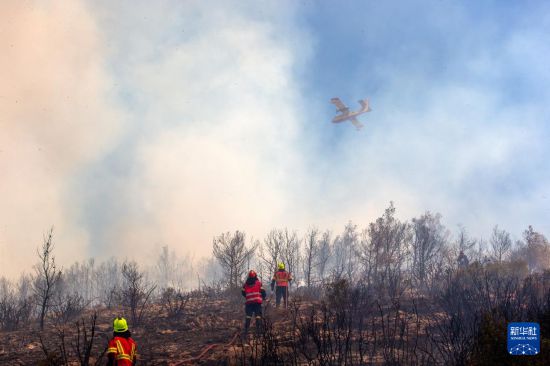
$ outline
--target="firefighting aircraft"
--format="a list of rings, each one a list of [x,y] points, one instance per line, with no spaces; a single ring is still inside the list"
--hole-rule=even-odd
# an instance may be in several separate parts
[[[337,107],[337,111],[342,113],[333,118],[332,123],[340,123],[348,120],[359,130],[364,126],[358,121],[356,117],[361,114],[368,112],[372,110],[369,106],[368,99],[358,100],[362,107],[360,110],[354,112],[350,112],[349,108],[344,105],[338,97],[330,99],[332,103]]]

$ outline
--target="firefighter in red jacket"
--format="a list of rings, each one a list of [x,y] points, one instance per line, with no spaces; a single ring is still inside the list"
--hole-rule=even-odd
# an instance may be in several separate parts
[[[259,334],[261,330],[262,306],[261,307],[262,302],[266,297],[266,293],[260,280],[258,279],[255,271],[251,270],[248,275],[248,277],[242,288],[242,294],[245,298],[245,310],[246,316],[243,334],[246,338],[253,314],[256,316],[256,333]]]
[[[131,333],[129,332],[127,323],[125,319],[120,317],[116,317],[113,322],[113,338],[109,341],[107,351],[108,358],[107,362],[107,366],[133,366],[136,364],[137,354],[137,345],[131,337]]]
[[[281,298],[285,299],[284,300],[284,305],[287,309],[288,295],[288,287],[291,280],[292,282],[292,277],[290,273],[285,270],[285,266],[282,262],[278,264],[278,269],[275,273],[272,280],[271,285],[271,290],[273,291],[276,284],[276,307],[278,307],[280,303]]]

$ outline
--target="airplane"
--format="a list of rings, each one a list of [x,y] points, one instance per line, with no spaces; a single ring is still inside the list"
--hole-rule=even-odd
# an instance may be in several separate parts
[[[350,112],[349,108],[344,105],[339,98],[336,97],[331,99],[331,103],[337,107],[337,111],[342,113],[333,118],[332,123],[340,123],[348,120],[359,130],[364,126],[358,121],[356,117],[361,114],[369,112],[372,110],[369,106],[368,99],[358,100],[361,105],[361,109],[354,112]]]

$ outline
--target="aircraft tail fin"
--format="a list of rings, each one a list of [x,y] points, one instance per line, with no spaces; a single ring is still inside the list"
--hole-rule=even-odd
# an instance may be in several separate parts
[[[359,100],[360,105],[361,103],[362,108],[362,112],[369,112],[373,110],[370,108],[368,99],[363,99],[365,100]]]

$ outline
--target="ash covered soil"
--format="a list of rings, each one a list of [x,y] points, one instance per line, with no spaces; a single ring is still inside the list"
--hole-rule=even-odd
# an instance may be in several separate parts
[[[137,343],[139,365],[185,365],[192,364],[211,365],[240,364],[259,352],[260,340],[253,335],[254,323],[252,323],[249,337],[243,340],[242,331],[244,316],[244,307],[242,299],[215,299],[203,298],[189,300],[181,314],[177,316],[170,316],[165,308],[157,304],[150,305],[144,309],[140,325],[133,327],[129,311],[101,308],[87,310],[78,316],[63,322],[49,319],[43,331],[38,330],[38,324],[33,324],[16,331],[0,331],[0,365],[82,365],[85,352],[85,338],[91,340],[91,322],[94,311],[97,315],[96,326],[88,365],[104,365],[106,361],[105,351],[108,341],[112,336],[112,319],[117,316],[123,316],[128,319],[132,337]],[[279,338],[277,344],[284,344],[284,338],[289,338],[288,333],[292,327],[290,309],[275,309],[269,301],[264,306],[265,320],[273,332],[272,336]],[[312,305],[298,300],[293,302],[294,307],[305,308]]]

